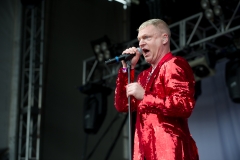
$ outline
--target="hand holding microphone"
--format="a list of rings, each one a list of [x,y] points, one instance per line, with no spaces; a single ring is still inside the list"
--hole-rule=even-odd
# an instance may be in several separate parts
[[[139,48],[134,47],[130,47],[132,48],[129,48],[124,51],[123,51],[122,55],[118,56],[115,57],[115,58],[107,60],[106,62],[105,60],[105,64],[112,64],[117,63],[121,61],[123,65],[124,68],[128,67],[126,66],[128,65],[124,62],[131,60],[131,65],[132,67],[130,68],[134,68],[139,59],[139,58],[142,53],[142,49],[138,47]]]

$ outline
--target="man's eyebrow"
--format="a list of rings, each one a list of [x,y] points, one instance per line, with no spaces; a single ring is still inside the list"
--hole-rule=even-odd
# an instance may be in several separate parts
[[[137,39],[139,39],[143,37],[148,36],[147,34],[142,34],[144,35],[139,36],[141,37],[137,36]]]

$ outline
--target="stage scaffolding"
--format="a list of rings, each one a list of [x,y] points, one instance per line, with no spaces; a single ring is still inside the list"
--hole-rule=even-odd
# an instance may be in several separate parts
[[[44,7],[45,1],[41,1],[39,4],[30,6],[32,5],[23,6],[22,17],[23,22],[22,31],[23,35],[22,36],[22,49],[21,56],[22,60],[20,92],[19,109],[19,123],[18,152],[17,156],[16,156],[18,160],[39,160],[40,144],[40,135],[41,113],[42,104],[43,66],[43,61],[44,39]]]

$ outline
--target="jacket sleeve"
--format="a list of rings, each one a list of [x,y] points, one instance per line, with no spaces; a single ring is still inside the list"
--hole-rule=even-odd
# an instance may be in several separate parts
[[[156,112],[162,114],[166,116],[175,117],[179,117],[188,118],[191,114],[195,104],[194,94],[195,90],[194,86],[195,82],[192,70],[188,63],[185,59],[181,58],[174,58],[162,65],[154,83],[152,89],[146,91],[143,99],[140,104],[140,110],[143,112]]]
[[[128,112],[128,97],[126,95],[126,86],[128,83],[128,73],[123,73],[121,67],[118,72],[117,78],[116,81],[116,85],[114,101],[114,105],[117,111],[120,112]],[[135,106],[136,100],[132,95],[131,97],[131,101],[130,105],[131,107],[131,111],[134,111],[136,108],[136,104]],[[134,71],[132,68],[130,75],[131,82],[135,81],[134,80]]]

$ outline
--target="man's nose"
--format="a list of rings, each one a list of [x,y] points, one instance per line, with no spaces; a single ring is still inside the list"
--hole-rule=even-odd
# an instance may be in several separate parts
[[[145,42],[142,38],[140,41],[139,39],[139,46],[141,46],[145,44]]]

